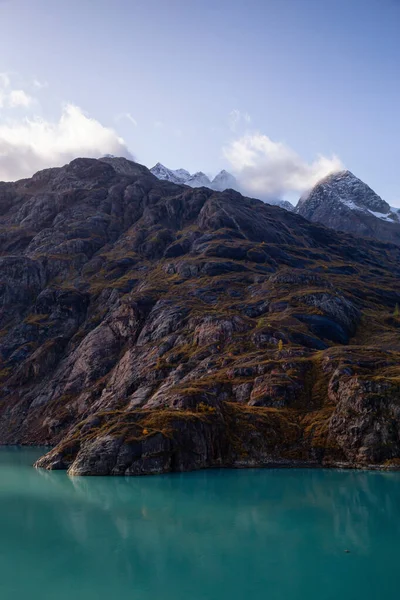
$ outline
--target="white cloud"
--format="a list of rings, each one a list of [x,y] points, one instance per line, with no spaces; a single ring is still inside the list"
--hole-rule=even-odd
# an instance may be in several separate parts
[[[0,73],[0,109],[4,107],[6,104],[7,99],[6,88],[10,85],[10,81],[9,77],[7,73]]]
[[[238,109],[234,109],[229,113],[228,120],[229,127],[232,132],[236,132],[238,128],[242,123],[248,124],[252,121],[250,115],[246,112],[242,112]]]
[[[129,121],[136,128],[138,123],[137,123],[136,119],[132,116],[130,112],[126,112],[118,115],[117,114],[116,120],[119,121],[123,119],[125,119]]]
[[[343,165],[338,156],[326,157],[321,155],[311,162],[305,161],[293,150],[283,143],[273,141],[267,136],[259,133],[245,135],[235,140],[223,148],[223,153],[230,163],[244,192],[264,198],[271,196],[281,196],[289,192],[303,192],[311,188],[318,180],[332,172],[342,169]]]
[[[0,124],[0,180],[13,180],[25,177],[29,177],[35,172],[41,169],[64,164],[79,156],[92,157],[96,158],[105,154],[110,154],[132,158],[123,139],[112,129],[104,126],[96,120],[85,115],[80,108],[69,103],[63,109],[60,119],[55,122],[37,118],[32,119],[28,118],[18,121],[11,121]]]
[[[125,118],[131,122],[135,127],[137,126],[137,122],[132,115],[129,112],[125,114]]]
[[[4,72],[3,72],[1,73],[0,74],[0,87],[6,88],[7,87],[10,85],[10,79],[8,74]]]
[[[33,82],[34,87],[38,89],[48,88],[48,82],[44,81],[41,81],[37,79],[34,79]]]
[[[20,89],[16,89],[11,91],[8,96],[8,104],[11,108],[20,107],[27,107],[33,102],[33,98],[27,94],[27,93]]]
[[[0,73],[0,108],[10,108],[23,107],[25,108],[32,104],[34,99],[30,96],[22,89],[11,89],[11,80],[9,74],[2,72],[4,73]]]

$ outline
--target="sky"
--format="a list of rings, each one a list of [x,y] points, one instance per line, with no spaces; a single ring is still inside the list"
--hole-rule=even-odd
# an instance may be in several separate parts
[[[0,180],[11,180],[29,176],[41,168],[63,164],[77,156],[100,156],[107,153],[130,157],[150,167],[159,161],[170,168],[184,168],[192,172],[201,170],[212,176],[224,168],[236,175],[250,194],[264,199],[270,195],[294,199],[328,173],[343,168],[349,169],[391,204],[400,207],[399,145],[400,131],[400,0],[67,0],[0,0]]]

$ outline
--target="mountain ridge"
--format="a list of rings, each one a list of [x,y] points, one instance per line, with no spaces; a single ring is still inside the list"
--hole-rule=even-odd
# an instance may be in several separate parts
[[[47,444],[54,447],[37,463],[38,467],[69,470],[72,475],[149,474],[220,466],[334,466],[395,468],[400,460],[399,320],[395,308],[399,301],[400,249],[397,245],[371,241],[333,231],[290,212],[229,190],[220,192],[161,181],[139,164],[111,157],[100,160],[79,158],[60,168],[43,170],[27,180],[0,185],[0,444]]]

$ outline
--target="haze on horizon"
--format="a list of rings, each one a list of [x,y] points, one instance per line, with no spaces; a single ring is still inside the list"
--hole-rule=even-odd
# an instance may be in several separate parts
[[[397,174],[399,128],[398,105],[400,82],[396,74],[400,56],[398,29],[400,22],[400,3],[395,0],[332,0],[327,4],[316,0],[204,0],[195,3],[182,0],[97,0],[95,7],[90,0],[55,3],[50,0],[0,0],[0,180],[11,180],[31,175],[41,168],[62,164],[77,156],[100,156],[107,153],[134,158],[150,167],[159,161],[171,169],[184,168],[192,172],[200,170],[212,175],[224,168],[235,174],[250,194],[263,198],[273,195],[294,199],[327,173],[346,167],[366,182],[391,204],[400,206],[400,185]]]

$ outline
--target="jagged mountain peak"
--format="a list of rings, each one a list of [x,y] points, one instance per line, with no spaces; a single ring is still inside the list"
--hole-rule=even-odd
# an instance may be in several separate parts
[[[238,189],[238,183],[236,179],[232,174],[225,170],[221,170],[215,177],[212,182],[213,189],[220,191],[231,188],[232,189]]]
[[[301,197],[299,202],[299,206],[309,201],[318,199],[319,202],[339,202],[344,205],[353,210],[368,210],[384,214],[388,214],[391,210],[390,205],[381,198],[374,190],[348,170],[343,170],[329,174],[318,182],[309,192]]]
[[[203,172],[199,171],[191,175],[189,172],[184,169],[171,170],[158,162],[150,171],[159,179],[170,181],[179,184],[189,185],[191,187],[207,187],[216,191],[224,191],[227,189],[233,189],[242,193],[246,193],[241,187],[235,176],[224,169],[219,172],[212,180]],[[293,205],[287,201],[279,199],[267,199],[266,203],[279,206],[289,211],[294,211]]]
[[[169,181],[178,184],[183,184],[190,177],[190,173],[182,169],[175,170],[169,169],[162,164],[163,163],[158,162],[155,166],[150,169],[150,172],[154,175],[159,179]]]
[[[318,222],[335,229],[379,239],[383,241],[393,241],[399,244],[400,232],[400,223],[399,210],[392,207],[369,186],[349,170],[342,170],[330,174],[322,179],[308,192],[301,197],[296,208],[296,212],[311,221]]]
[[[170,181],[174,183],[188,185],[191,187],[209,187],[213,189],[212,183],[209,177],[203,171],[198,171],[192,174],[185,169],[181,168],[175,170],[169,169],[162,164],[158,162],[154,167],[149,170],[159,179]],[[225,189],[231,186],[226,186],[222,189]],[[219,186],[217,190],[222,191]],[[227,177],[229,173],[225,172]]]
[[[198,171],[192,175],[185,181],[186,185],[188,185],[192,187],[211,187],[211,182],[209,178],[206,174],[201,171]]]
[[[345,179],[358,179],[356,180],[360,179],[353,174],[350,170],[346,169],[341,169],[343,170],[334,171],[330,173],[329,173],[318,182],[319,183],[322,181],[336,180]]]
[[[183,177],[181,178],[186,178],[190,177],[190,172],[185,169],[181,168],[179,168],[174,171],[177,175]]]

